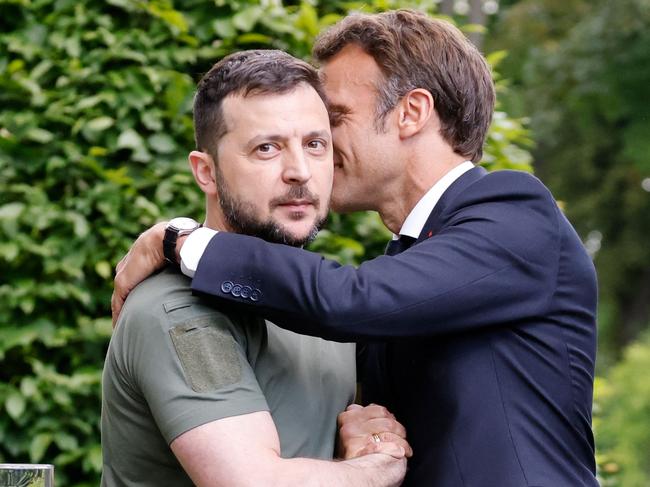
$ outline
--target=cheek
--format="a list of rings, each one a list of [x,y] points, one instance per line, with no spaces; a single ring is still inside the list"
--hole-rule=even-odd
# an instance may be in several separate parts
[[[332,127],[332,137],[334,149],[338,151],[346,152],[348,148],[351,137],[350,131],[351,131],[350,127],[344,123],[337,127]]]
[[[245,171],[241,170],[233,177],[230,185],[231,191],[237,195],[242,202],[250,203],[259,211],[264,212],[268,211],[268,203],[275,195],[273,194],[274,182],[273,176],[264,170],[251,170]]]

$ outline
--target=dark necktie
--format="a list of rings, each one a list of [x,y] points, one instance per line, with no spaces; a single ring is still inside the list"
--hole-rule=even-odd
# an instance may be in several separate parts
[[[388,244],[386,248],[385,254],[391,256],[398,254],[404,251],[410,247],[416,240],[415,238],[405,235],[400,235],[399,239],[391,240]]]

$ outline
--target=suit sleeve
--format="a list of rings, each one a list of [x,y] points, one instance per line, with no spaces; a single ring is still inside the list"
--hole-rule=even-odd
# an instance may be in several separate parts
[[[357,267],[344,266],[308,251],[265,242],[257,238],[220,232],[212,239],[200,261],[192,286],[196,292],[210,295],[220,301],[253,306],[278,325],[297,332],[338,340],[386,339],[400,337],[424,337],[516,322],[521,319],[543,313],[554,290],[559,256],[558,208],[549,192],[534,177],[509,175],[496,184],[486,182],[489,176],[476,183],[474,188],[448,208],[437,233],[396,256],[380,256]],[[256,292],[254,300],[246,293],[233,292],[233,286],[248,286]],[[502,190],[513,185],[517,190]]]

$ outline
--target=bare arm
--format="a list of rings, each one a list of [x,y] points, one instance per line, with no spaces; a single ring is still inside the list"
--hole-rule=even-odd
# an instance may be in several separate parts
[[[380,452],[340,462],[300,458],[284,459],[280,456],[280,444],[273,420],[268,412],[257,412],[214,421],[193,429],[176,438],[171,444],[171,449],[195,484],[199,487],[239,486],[243,487],[263,485],[273,487],[296,486],[314,487],[335,485],[342,487],[388,487],[400,485],[405,473],[406,461],[402,447],[390,442],[380,443],[372,448]]]

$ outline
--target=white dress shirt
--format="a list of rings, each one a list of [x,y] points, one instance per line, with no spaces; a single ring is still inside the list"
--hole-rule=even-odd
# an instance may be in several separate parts
[[[398,235],[393,235],[393,239],[398,239],[400,235],[405,235],[417,239],[422,231],[427,220],[440,198],[449,187],[455,181],[466,172],[473,168],[474,164],[470,161],[465,161],[448,172],[430,188],[418,202],[408,215],[403,224]]]
[[[403,224],[399,235],[392,236],[395,240],[401,235],[406,235],[418,239],[427,219],[442,195],[455,180],[475,166],[471,161],[465,161],[451,170],[435,183],[419,201],[409,214]],[[180,251],[181,263],[181,271],[187,276],[193,278],[201,258],[209,242],[218,231],[205,227],[201,227],[189,234]]]
[[[187,276],[193,278],[201,258],[211,238],[219,232],[204,226],[190,233],[180,250],[181,264],[180,263],[181,272]]]

